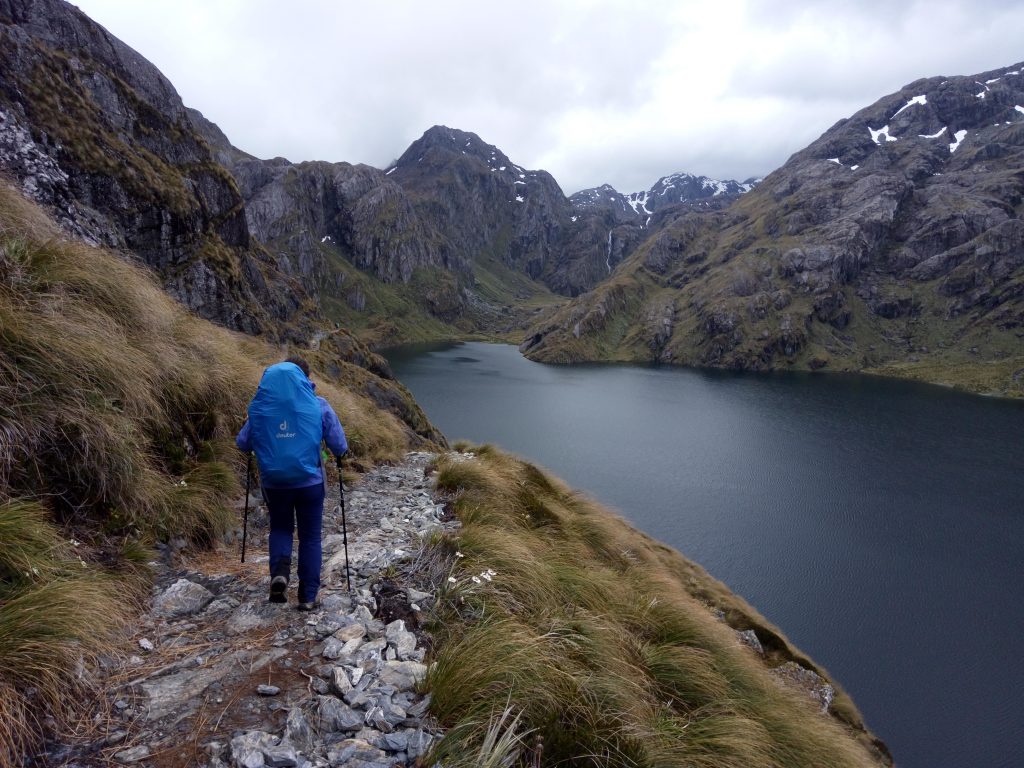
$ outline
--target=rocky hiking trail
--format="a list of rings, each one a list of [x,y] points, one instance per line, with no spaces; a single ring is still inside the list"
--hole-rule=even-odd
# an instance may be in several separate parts
[[[347,766],[366,768],[415,764],[441,734],[427,714],[430,699],[415,690],[425,674],[426,637],[418,629],[418,613],[433,600],[427,584],[417,584],[415,555],[423,536],[459,527],[425,473],[435,454],[410,452],[401,464],[374,469],[345,490],[351,592],[346,588],[345,561],[337,482],[329,483],[323,526],[324,565],[319,607],[310,613],[296,611],[295,577],[289,585],[288,605],[268,603],[267,516],[252,493],[246,563],[240,564],[237,545],[185,561],[172,554],[172,565],[160,564],[152,605],[135,626],[129,658],[106,664],[103,685],[107,693],[96,704],[87,743],[54,748],[46,758],[50,764],[226,767]]]

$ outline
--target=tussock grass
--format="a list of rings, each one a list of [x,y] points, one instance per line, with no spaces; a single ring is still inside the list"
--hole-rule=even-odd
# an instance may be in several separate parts
[[[430,626],[435,638],[434,662],[425,684],[433,692],[432,712],[451,730],[437,754],[469,761],[486,738],[496,712],[515,711],[522,731],[536,731],[543,741],[543,764],[621,766],[757,766],[787,768],[892,764],[883,748],[876,748],[849,699],[840,693],[830,715],[821,714],[810,697],[782,686],[768,673],[768,666],[792,659],[813,667],[775,628],[703,570],[530,465],[485,446],[472,461],[441,460],[438,465],[438,487],[455,495],[455,509],[463,524],[458,540],[437,543],[456,580],[441,590]],[[771,645],[765,661],[739,642],[733,628],[754,628]],[[540,756],[525,750],[518,754],[519,764],[529,764]],[[717,619],[715,610],[723,612],[728,622]]]
[[[179,535],[198,545],[210,544],[240,521],[232,502],[240,496],[246,461],[232,442],[265,366],[291,353],[201,321],[165,295],[149,273],[107,252],[65,240],[55,224],[13,190],[0,182],[0,767],[18,763],[39,734],[46,714],[60,722],[71,702],[89,697],[69,695],[89,681],[78,675],[127,617],[155,542]],[[364,464],[399,458],[412,431],[393,414],[381,412],[361,387],[313,372],[321,394],[331,401],[352,438],[350,451]]]
[[[280,351],[193,317],[165,295],[146,272],[103,251],[64,241],[41,213],[7,188],[0,193],[0,487],[6,496],[46,497],[66,523],[93,518],[109,530],[161,537],[173,532],[201,542],[221,534],[232,521],[226,502],[239,494],[238,471],[242,463],[231,441],[265,365],[278,359]],[[352,437],[352,453],[373,462],[397,457],[407,444],[407,432],[395,416],[382,413],[366,396],[316,374],[319,393],[331,401]]]
[[[30,745],[44,715],[61,724],[72,709],[76,696],[87,687],[86,671],[93,656],[110,650],[112,638],[125,620],[132,592],[111,575],[101,573],[81,559],[77,548],[49,520],[49,511],[37,502],[16,500],[0,503],[0,765],[20,765],[20,758]]]

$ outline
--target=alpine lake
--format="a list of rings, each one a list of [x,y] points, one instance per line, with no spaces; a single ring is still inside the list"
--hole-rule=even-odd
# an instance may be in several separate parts
[[[493,444],[542,465],[698,563],[757,608],[849,691],[871,729],[888,744],[900,768],[1019,767],[1024,748],[1024,653],[1024,402],[987,398],[922,384],[857,375],[792,373],[756,374],[675,368],[614,365],[551,366],[527,361],[514,346],[463,343],[405,347],[385,352],[394,372],[448,438]]]

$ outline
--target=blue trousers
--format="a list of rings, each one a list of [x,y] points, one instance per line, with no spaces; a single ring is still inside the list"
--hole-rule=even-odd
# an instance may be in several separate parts
[[[264,488],[270,519],[269,548],[269,564],[271,576],[280,575],[290,576],[293,533],[297,528],[298,540],[297,574],[299,579],[298,602],[314,602],[320,587],[322,556],[321,534],[325,488],[323,482],[309,487],[286,489]]]

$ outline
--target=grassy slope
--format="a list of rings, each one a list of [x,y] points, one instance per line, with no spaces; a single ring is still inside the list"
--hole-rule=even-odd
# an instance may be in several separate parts
[[[122,595],[141,595],[146,573],[132,563],[149,559],[148,545],[181,534],[199,544],[209,542],[239,522],[232,503],[239,495],[245,460],[232,444],[264,365],[280,358],[281,350],[197,319],[165,295],[149,274],[106,252],[63,240],[55,225],[8,186],[0,186],[0,765],[16,764],[38,736],[44,714],[62,720],[69,701],[90,699],[74,689],[85,686],[73,673],[79,659],[103,651],[132,606]],[[366,464],[397,458],[408,448],[409,429],[358,391],[318,376],[318,392],[331,401],[349,432],[356,461]],[[335,362],[346,381],[358,381],[353,365]]]
[[[454,494],[454,507],[463,524],[457,540],[436,542],[434,553],[442,589],[431,627],[435,634],[434,664],[426,682],[433,695],[432,710],[451,731],[439,750],[454,765],[476,765],[485,735],[504,732],[508,749],[536,757],[536,736],[543,738],[543,765],[788,767],[891,765],[887,750],[868,733],[852,701],[839,689],[829,715],[822,715],[806,694],[782,687],[766,669],[793,660],[828,677],[753,609],[699,567],[530,465],[485,446],[473,461],[441,461],[437,486]],[[754,629],[767,649],[764,660],[738,641],[733,629]]]

